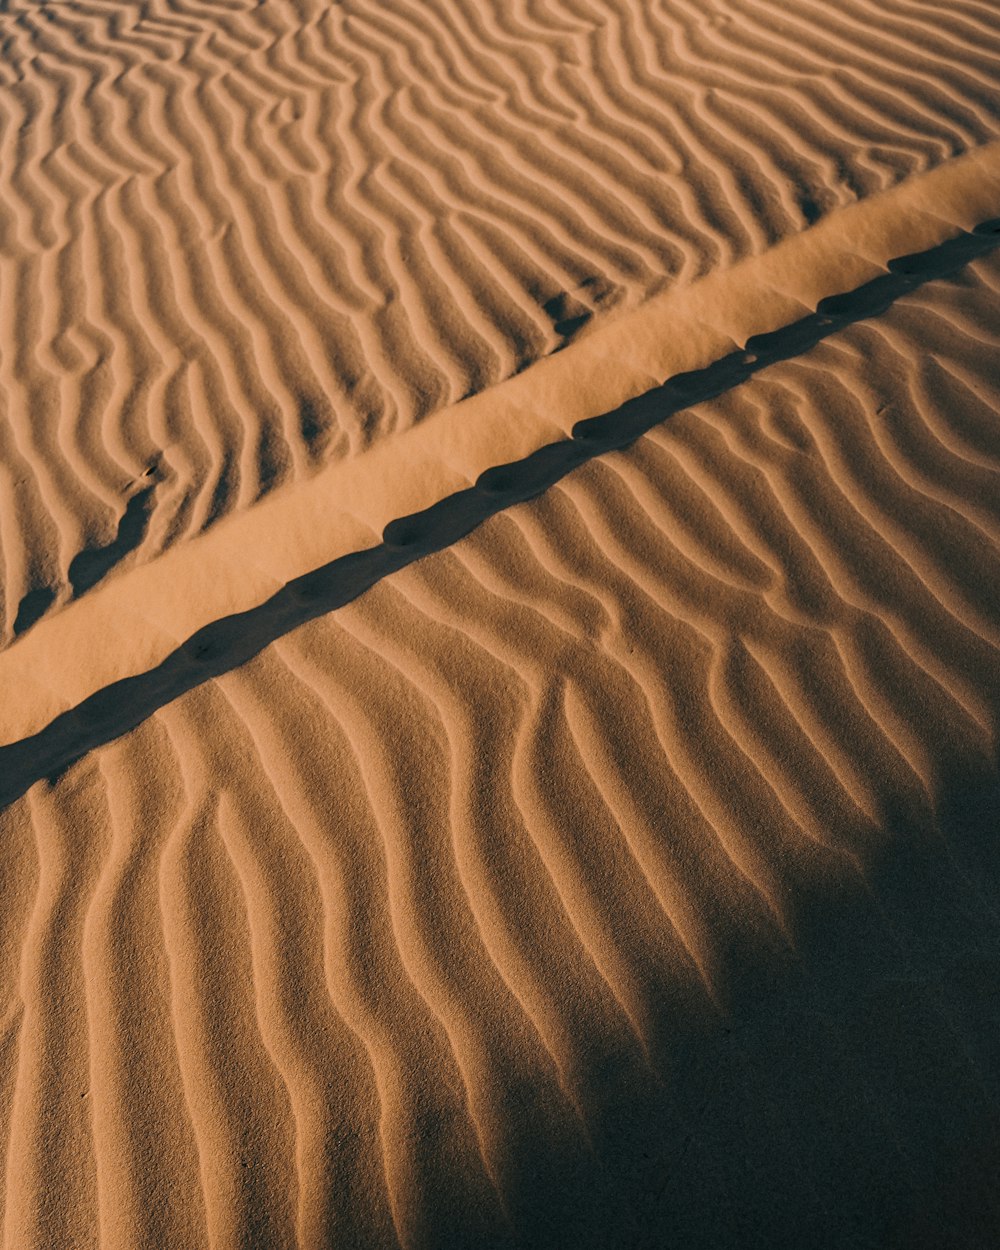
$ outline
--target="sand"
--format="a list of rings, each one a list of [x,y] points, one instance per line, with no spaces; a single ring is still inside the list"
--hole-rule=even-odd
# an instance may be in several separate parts
[[[3,643],[125,562],[143,561],[288,483],[520,371],[610,315],[751,256],[827,214],[999,136],[994,99],[1000,86],[1000,20],[984,3],[819,3],[566,0],[508,5],[476,0],[225,3],[6,0],[0,18],[0,283],[5,293],[0,345]]]
[[[998,731],[1000,727],[1000,17],[985,3],[534,3],[9,3],[0,5],[0,534],[3,644],[0,656],[0,1121],[2,1250],[184,1248],[721,1247],[991,1250],[1000,1242]]]
[[[376,548],[384,535],[393,548],[433,540],[441,526],[431,513],[412,524],[401,521],[472,490],[482,504],[510,492],[497,480],[521,483],[526,466],[504,469],[578,433],[585,438],[599,418],[616,427],[628,404],[668,379],[684,403],[691,402],[692,377],[739,357],[754,369],[802,350],[803,334],[832,332],[840,324],[876,313],[884,300],[947,272],[995,242],[993,210],[1000,201],[1000,143],[993,143],[850,207],[752,259],[645,302],[640,309],[596,327],[591,335],[512,379],[444,409],[353,459],[334,461],[305,482],[278,490],[255,508],[232,515],[190,541],[176,545],[154,562],[122,567],[62,612],[52,612],[0,653],[0,682],[9,696],[0,710],[0,745],[25,739],[93,695],[163,664],[184,644],[197,662],[202,648],[187,641],[219,621],[263,607],[287,584],[352,553]],[[812,314],[833,301],[828,320]]]

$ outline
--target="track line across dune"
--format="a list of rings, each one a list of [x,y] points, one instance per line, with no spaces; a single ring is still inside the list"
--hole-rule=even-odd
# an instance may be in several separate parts
[[[424,556],[450,546],[497,512],[540,494],[580,466],[610,450],[625,447],[672,415],[732,390],[781,361],[796,357],[857,321],[871,319],[923,285],[960,270],[971,261],[1000,247],[1000,218],[991,218],[935,247],[889,260],[885,273],[856,288],[821,300],[815,311],[775,331],[750,336],[743,347],[701,368],[673,376],[666,383],[610,412],[575,424],[571,439],[549,444],[515,462],[491,466],[467,489],[450,494],[417,513],[395,519],[385,527],[382,544],[342,556],[293,579],[258,606],[222,618],[200,628],[153,668],[105,684],[38,730],[0,746],[0,803],[10,803],[40,778],[56,774],[87,751],[124,734],[181,694],[241,665],[296,627],[348,603],[378,582]],[[982,615],[972,622],[973,628],[990,630]]]
[[[489,468],[514,462],[571,433],[579,423],[614,409],[678,374],[704,369],[757,337],[791,326],[826,299],[877,279],[894,259],[948,242],[1000,214],[1000,143],[977,150],[881,194],[833,213],[804,233],[680,291],[665,293],[514,377],[380,443],[350,461],[333,463],[309,481],[293,484],[147,563],[123,572],[32,627],[0,654],[0,680],[7,695],[0,711],[0,743],[21,739],[112,682],[154,668],[185,640],[213,621],[260,605],[283,585],[338,557],[373,547],[388,524],[471,487]]]
[[[988,230],[915,254],[765,340],[655,392],[516,466],[494,469],[466,499],[503,509],[442,551],[412,557],[483,518],[458,505],[392,527],[382,548],[347,556],[340,572],[377,557],[391,574],[333,613],[338,588],[324,569],[282,592],[255,638],[254,611],[194,640],[144,709],[131,696],[146,679],[107,690],[35,740],[0,752],[5,905],[0,911],[0,1126],[3,1250],[285,1249],[636,1250],[636,1246],[737,1247],[837,1250],[922,1246],[991,1250],[998,1244],[1000,873],[1000,488],[1000,255]]]
[[[784,5],[768,0],[555,0],[551,3],[499,0],[281,0],[202,3],[197,0],[6,0],[0,7],[0,267],[7,311],[0,347],[0,648],[76,597],[73,561],[96,550],[134,567],[264,496],[390,437],[467,395],[488,389],[574,339],[581,327],[762,252],[823,216],[998,139],[1000,24],[986,6],[941,0]],[[146,523],[127,550],[112,547],[124,508],[148,486]]]

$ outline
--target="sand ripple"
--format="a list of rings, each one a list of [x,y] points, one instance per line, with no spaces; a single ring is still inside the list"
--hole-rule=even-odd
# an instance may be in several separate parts
[[[984,3],[777,3],[772,0],[646,3],[623,0],[404,3],[246,2],[47,3],[7,0],[0,12],[0,275],[5,300],[0,346],[0,526],[3,641],[125,561],[147,557],[288,480],[503,378],[567,342],[594,316],[763,249],[826,212],[996,136],[1000,18]]]
[[[996,772],[1000,698],[1000,456],[996,434],[999,263],[982,261],[954,282],[939,282],[716,400],[674,417],[632,448],[589,463],[541,498],[496,517],[455,547],[394,576],[349,607],[291,633],[245,667],[195,690],[4,811],[0,1104],[8,1138],[4,1247],[553,1246],[800,1244],[804,1227],[818,1246],[995,1246],[1000,1217],[992,1201],[1000,1072],[997,1056]]]

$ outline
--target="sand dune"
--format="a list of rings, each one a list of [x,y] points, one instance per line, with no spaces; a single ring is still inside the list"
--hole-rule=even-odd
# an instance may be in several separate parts
[[[252,662],[195,689],[0,812],[8,904],[1,917],[5,1038],[0,1088],[7,1139],[4,1250],[59,1246],[649,1246],[994,1247],[1000,1234],[997,1030],[997,735],[1000,724],[1000,456],[996,431],[999,261],[989,258],[672,419],[632,447],[594,459],[542,496],[496,516],[460,543],[386,579],[354,603],[283,637]]]
[[[531,368],[376,444],[366,454],[333,462],[151,561],[121,570],[81,599],[49,615],[0,653],[0,744],[18,742],[35,769],[32,780],[66,761],[64,726],[87,747],[98,741],[109,711],[112,734],[121,733],[118,682],[133,680],[124,701],[130,709],[142,703],[135,683],[153,687],[154,703],[131,724],[196,682],[249,658],[281,632],[349,600],[375,579],[425,553],[448,545],[493,512],[543,489],[581,461],[632,441],[670,413],[731,388],[853,322],[881,314],[892,302],[921,285],[951,274],[1000,243],[1000,144],[993,143],[840,211],[762,254],[680,289],[655,297]],[[45,744],[22,741],[40,732],[59,741],[55,756]],[[17,789],[0,774],[0,799]]]
[[[145,559],[270,491],[510,375],[572,339],[591,319],[764,250],[827,212],[996,137],[1000,20],[984,3],[802,3],[579,0],[501,4],[438,0],[433,4],[166,2],[5,2],[0,13],[0,275],[5,300],[0,345],[0,521],[3,642],[124,563]]]
[[[515,0],[131,0],[0,0],[0,1102],[1,1250],[660,1247],[849,1250],[994,1250],[1000,1242],[999,1008],[1000,413],[1000,14],[980,0]]]

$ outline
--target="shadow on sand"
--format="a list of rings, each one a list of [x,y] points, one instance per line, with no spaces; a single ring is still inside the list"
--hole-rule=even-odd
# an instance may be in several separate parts
[[[683,1247],[687,1250],[994,1250],[1000,1243],[1000,800],[993,761],[954,761],[942,783],[937,832],[893,827],[851,887],[800,894],[787,902],[792,950],[780,958],[767,949],[734,951],[731,973],[698,1019],[663,1005],[651,1071],[626,1056],[607,1069],[606,1099],[585,1109],[592,1153],[572,1149],[523,1178],[514,1243],[535,1250]],[[822,303],[814,314],[594,420],[580,423],[572,439],[546,447],[521,462],[489,469],[472,488],[388,526],[380,546],[344,557],[288,584],[263,605],[204,627],[154,670],[102,689],[34,736],[0,750],[0,804],[10,804],[38,780],[56,775],[84,753],[123,734],[193,687],[240,665],[287,632],[350,601],[387,575],[456,541],[500,509],[533,497],[593,456],[627,445],[673,413],[738,385],[774,361],[797,355],[850,322],[876,315],[902,295],[1000,244],[1000,221],[930,251],[894,262],[885,277]]]
[[[993,219],[930,250],[890,261],[887,273],[851,291],[822,300],[816,311],[780,330],[751,338],[744,347],[700,370],[682,374],[607,414],[578,423],[571,439],[550,444],[518,462],[487,469],[472,488],[457,492],[423,511],[389,523],[378,546],[344,556],[290,582],[258,607],[217,620],[202,628],[153,669],[101,689],[33,735],[0,749],[0,809],[22,795],[38,780],[55,776],[88,751],[127,733],[160,708],[202,683],[237,667],[298,626],[349,603],[384,578],[419,559],[454,544],[496,513],[540,494],[583,463],[606,452],[626,447],[672,414],[735,388],[768,365],[799,355],[847,325],[879,315],[901,297],[929,281],[951,274],[1000,245],[1000,219]]]

